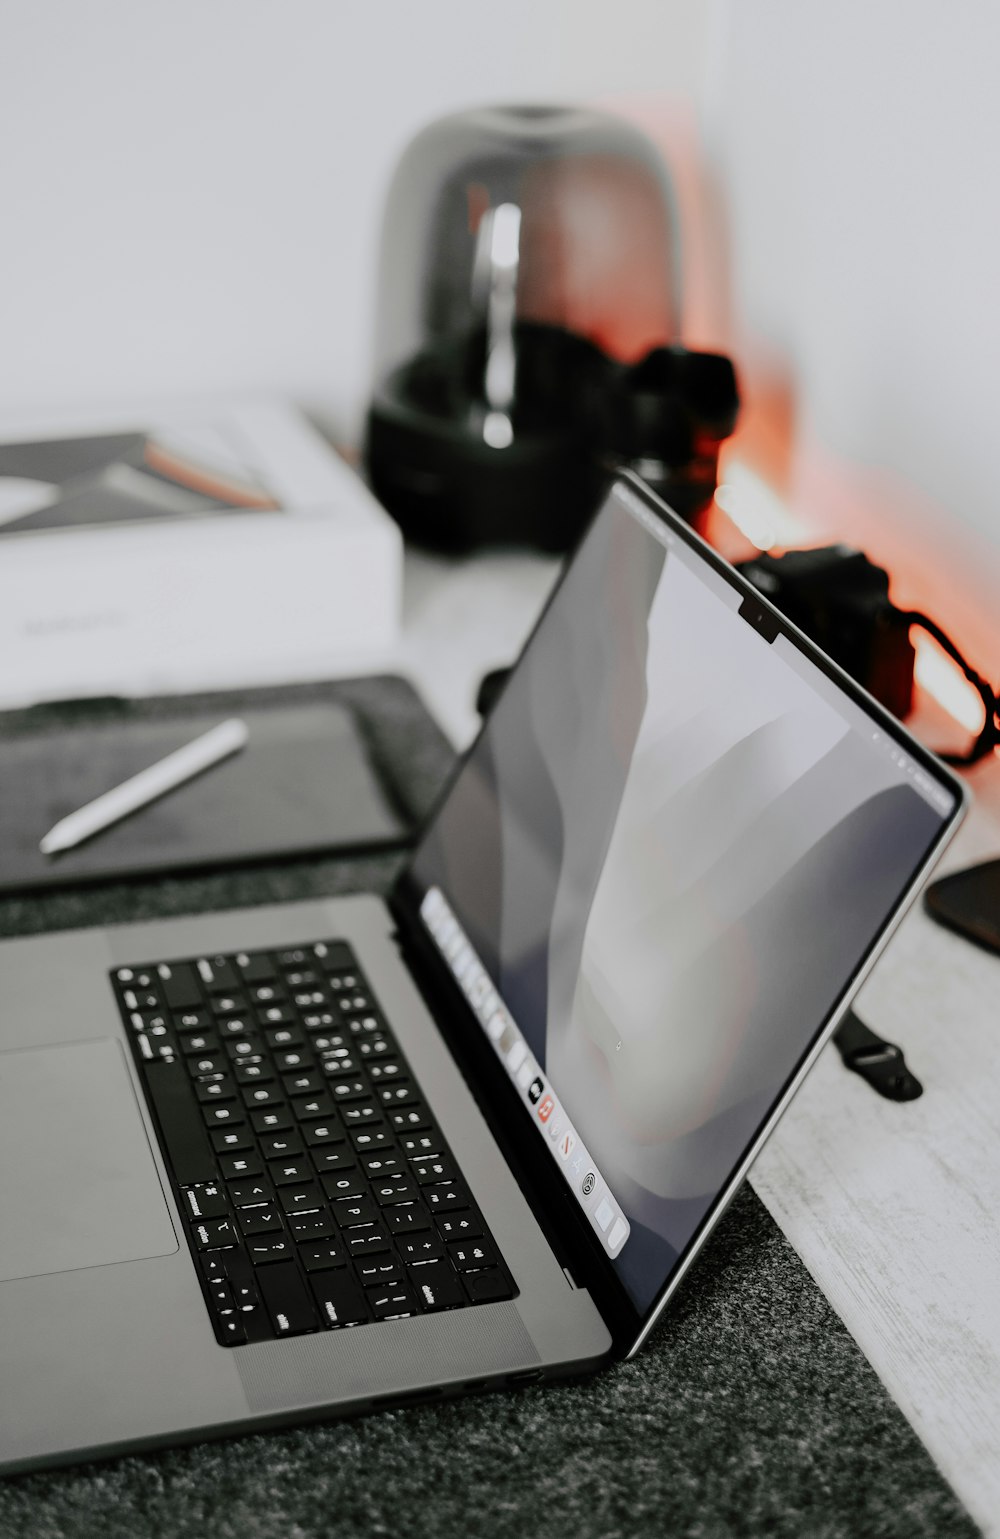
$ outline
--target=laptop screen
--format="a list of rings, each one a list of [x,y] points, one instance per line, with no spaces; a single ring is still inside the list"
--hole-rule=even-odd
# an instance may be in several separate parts
[[[785,635],[769,641],[738,612],[744,595],[621,483],[596,517],[521,660],[417,852],[411,872],[423,922],[460,982],[536,1130],[539,1157],[554,1160],[636,1307],[646,1312],[742,1159],[957,805],[948,780],[920,762]]]

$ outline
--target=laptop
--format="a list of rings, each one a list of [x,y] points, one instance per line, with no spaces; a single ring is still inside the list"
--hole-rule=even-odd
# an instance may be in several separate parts
[[[572,557],[505,688],[430,819],[389,899],[364,895],[4,941],[0,951],[0,1462],[17,1470],[593,1371],[639,1349],[962,816],[963,786],[637,480],[619,476]]]

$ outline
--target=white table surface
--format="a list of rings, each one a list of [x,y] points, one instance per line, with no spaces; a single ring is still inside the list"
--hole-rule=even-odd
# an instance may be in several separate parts
[[[858,1011],[872,1029],[899,1043],[926,1091],[915,1103],[890,1104],[844,1068],[833,1045],[827,1048],[754,1168],[752,1184],[983,1531],[1000,1533],[1000,960],[936,926],[917,906],[908,915],[858,1000]],[[556,561],[508,552],[452,561],[410,551],[406,564],[403,634],[399,646],[385,662],[411,677],[456,747],[465,747],[476,729],[475,694],[483,673],[514,660],[559,570]],[[941,867],[945,871],[1000,854],[1000,760],[975,774],[978,801]]]

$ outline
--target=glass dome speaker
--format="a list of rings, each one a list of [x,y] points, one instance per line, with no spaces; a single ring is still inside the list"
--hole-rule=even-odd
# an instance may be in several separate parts
[[[640,131],[610,115],[567,107],[500,106],[451,115],[426,127],[406,149],[389,188],[381,240],[376,347],[376,383],[367,422],[366,457],[373,488],[411,539],[451,550],[486,544],[527,544],[552,552],[566,549],[601,497],[609,473],[603,450],[627,437],[620,382],[629,367],[676,342],[679,326],[677,236],[670,183],[658,150]]]

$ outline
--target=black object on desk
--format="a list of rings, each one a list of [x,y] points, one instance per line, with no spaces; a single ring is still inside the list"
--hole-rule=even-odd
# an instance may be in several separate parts
[[[407,840],[411,825],[366,745],[352,710],[334,698],[289,701],[284,690],[163,701],[79,703],[8,714],[0,723],[0,890],[16,890],[204,867],[225,867],[328,850],[374,848]],[[203,733],[230,712],[234,698],[249,734],[246,748],[73,848],[47,858],[38,843],[55,822]]]
[[[926,891],[924,901],[928,914],[938,922],[982,947],[995,953],[1000,953],[1000,859],[994,859],[938,879]]]
[[[845,1066],[863,1078],[882,1098],[902,1102],[919,1098],[924,1093],[921,1083],[908,1067],[901,1049],[895,1044],[876,1035],[853,1011],[849,1011],[835,1033],[833,1038]]]

